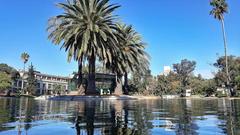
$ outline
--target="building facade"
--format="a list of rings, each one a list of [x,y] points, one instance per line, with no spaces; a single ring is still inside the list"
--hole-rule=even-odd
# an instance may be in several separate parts
[[[163,72],[159,74],[161,75],[168,76],[171,72],[172,71],[170,66],[164,66],[163,68]]]
[[[163,74],[166,76],[170,74],[171,71],[171,67],[169,66],[164,66],[164,70]]]
[[[69,91],[69,82],[71,81],[71,77],[56,76],[54,75],[43,74],[39,72],[35,72],[34,74],[37,81],[37,94],[41,95],[46,94],[53,94],[54,87],[58,85],[59,86],[60,86],[62,91],[66,92]],[[14,82],[13,86],[13,90],[15,91],[19,90],[23,90],[27,85],[27,76],[28,78],[27,72],[19,71],[20,75],[20,79]]]
[[[77,82],[76,78],[72,75],[67,77],[53,75],[45,74],[35,71],[34,74],[35,78],[37,81],[37,89],[36,94],[39,95],[45,95],[59,94],[59,90],[61,94],[65,94],[70,92],[73,91],[77,91]],[[95,80],[96,78],[96,83],[97,91],[99,91],[101,89],[109,89],[112,93],[115,87],[116,77],[116,75],[114,74],[108,74],[100,73],[96,73]],[[14,83],[13,81],[12,88],[13,92],[24,92],[21,90],[25,90],[25,89],[27,85],[28,72],[19,71],[20,77]],[[83,86],[85,87],[87,86],[88,74],[83,74]]]

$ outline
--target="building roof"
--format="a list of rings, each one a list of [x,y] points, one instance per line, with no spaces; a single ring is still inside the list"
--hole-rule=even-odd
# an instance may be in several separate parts
[[[60,76],[54,75],[44,74],[39,72],[35,72],[35,75],[45,76],[48,77],[52,77],[64,79],[72,79],[69,77]]]

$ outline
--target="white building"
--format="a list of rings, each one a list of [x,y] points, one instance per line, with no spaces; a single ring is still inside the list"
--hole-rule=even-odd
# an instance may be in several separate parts
[[[56,76],[54,75],[43,74],[39,72],[35,72],[35,77],[37,80],[37,93],[41,95],[46,94],[51,94],[54,85],[61,85],[63,90],[68,91],[69,81],[70,83],[71,78],[69,77]],[[20,79],[19,79],[14,83],[13,88],[15,90],[21,90],[25,88],[27,84],[27,73],[22,71],[19,71],[20,75]]]
[[[164,75],[168,75],[171,71],[171,67],[169,66],[164,66]]]
[[[163,72],[159,75],[169,76],[167,75],[169,75],[171,71],[171,67],[169,66],[164,66]]]

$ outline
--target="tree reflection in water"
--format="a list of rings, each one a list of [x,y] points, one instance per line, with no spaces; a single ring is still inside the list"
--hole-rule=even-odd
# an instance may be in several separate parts
[[[207,100],[197,99],[183,99],[161,100],[139,100],[133,101],[123,100],[84,100],[75,102],[59,101],[36,101],[32,99],[24,98],[19,99],[9,98],[0,98],[0,134],[5,132],[10,134],[11,133],[22,135],[29,134],[40,134],[49,135],[56,134],[63,135],[65,131],[69,134],[84,135],[92,135],[96,134],[109,135],[137,135],[160,134],[173,134],[182,135],[189,134],[193,135],[202,134],[227,134],[231,135],[240,134],[240,100],[216,99]],[[37,127],[52,129],[49,133],[42,130],[36,130]]]

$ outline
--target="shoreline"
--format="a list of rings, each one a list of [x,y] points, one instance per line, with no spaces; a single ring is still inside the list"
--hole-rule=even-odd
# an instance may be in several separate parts
[[[162,97],[158,96],[152,96],[134,95],[131,96],[127,95],[123,95],[119,96],[113,95],[103,95],[105,96],[99,95],[66,95],[58,96],[48,95],[44,96],[45,95],[38,97],[22,96],[23,97],[28,97],[33,98],[36,100],[48,100],[65,101],[73,101],[90,100],[155,100],[164,99],[168,100],[177,99],[199,99],[203,100],[220,99],[227,99],[229,100],[240,99],[240,97],[206,97],[198,95],[196,97],[196,95],[189,97],[182,97],[174,95],[170,95],[166,96],[166,95]],[[0,98],[19,98],[21,97],[11,96],[9,97],[0,95]]]
[[[199,99],[203,100],[220,99],[227,99],[229,100],[240,99],[240,97],[207,97],[200,96],[184,97],[176,97],[176,96],[168,98],[169,97],[152,96],[140,96],[142,95],[136,96],[137,95],[133,96],[123,95],[119,96],[113,95],[106,96],[86,95],[81,95],[83,96],[77,95],[65,95],[61,96],[57,96],[51,97],[44,100],[49,100],[66,101],[73,101],[90,100],[157,100],[164,99],[168,100],[177,99]],[[39,100],[41,100],[40,98]]]

